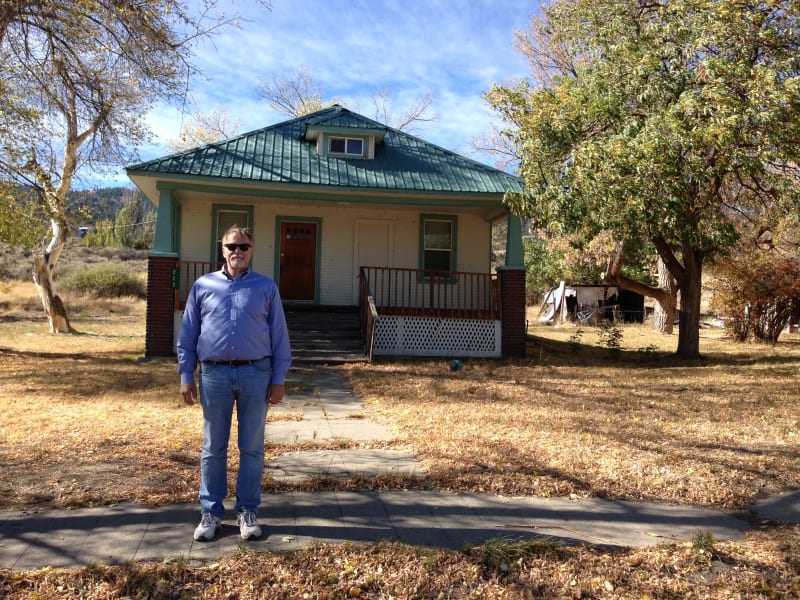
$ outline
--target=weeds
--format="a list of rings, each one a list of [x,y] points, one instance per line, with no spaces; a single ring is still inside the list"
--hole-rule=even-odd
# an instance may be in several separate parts
[[[582,346],[581,341],[584,331],[583,329],[577,328],[570,337],[568,341],[572,350],[576,352],[580,350]]]
[[[599,327],[599,333],[598,346],[607,348],[615,358],[619,356],[622,349],[622,345],[623,331],[612,321],[603,321]]]
[[[489,571],[498,571],[504,573],[519,567],[527,560],[534,558],[558,558],[564,555],[564,543],[548,538],[525,540],[518,540],[499,538],[494,538],[484,542],[481,546],[467,550],[468,554],[474,557]]]
[[[696,555],[704,560],[709,561],[713,558],[715,541],[713,535],[709,530],[705,532],[698,532],[693,541],[693,549]]]

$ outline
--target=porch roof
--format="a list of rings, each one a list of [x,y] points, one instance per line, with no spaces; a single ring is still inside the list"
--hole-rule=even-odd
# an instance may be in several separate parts
[[[190,179],[208,182],[277,185],[323,186],[333,191],[342,188],[410,193],[446,193],[501,196],[507,191],[522,192],[522,179],[452,152],[348,110],[336,104],[323,110],[231,138],[160,158],[129,166],[126,173],[135,181],[142,179]],[[344,130],[377,137],[374,159],[368,159],[319,154],[309,132],[328,129],[340,132]]]

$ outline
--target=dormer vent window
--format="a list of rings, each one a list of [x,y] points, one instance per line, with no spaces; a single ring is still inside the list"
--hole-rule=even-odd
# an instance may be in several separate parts
[[[363,156],[364,140],[360,138],[330,137],[329,140],[329,154],[341,154],[351,156]]]

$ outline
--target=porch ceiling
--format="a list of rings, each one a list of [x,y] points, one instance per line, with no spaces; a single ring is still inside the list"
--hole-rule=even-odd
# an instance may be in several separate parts
[[[270,185],[243,185],[241,181],[202,183],[193,178],[169,177],[154,178],[131,175],[132,179],[157,207],[161,189],[169,190],[175,200],[182,204],[188,204],[198,201],[203,201],[215,203],[287,206],[309,206],[334,205],[346,207],[355,206],[377,209],[391,207],[396,209],[456,211],[462,213],[466,212],[481,215],[490,220],[505,214],[502,193],[416,193],[397,191],[337,188],[332,190],[324,186]]]

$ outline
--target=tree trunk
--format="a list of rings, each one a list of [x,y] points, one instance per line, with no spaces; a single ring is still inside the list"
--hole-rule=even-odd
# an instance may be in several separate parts
[[[71,333],[73,330],[69,322],[64,305],[59,296],[54,293],[53,284],[51,275],[52,271],[48,259],[47,255],[36,257],[34,262],[33,279],[39,293],[44,309],[49,321],[51,333]]]
[[[52,238],[43,254],[34,258],[33,280],[39,293],[44,309],[49,321],[51,334],[70,333],[74,331],[69,322],[62,300],[55,292],[52,276],[58,259],[66,244],[68,233],[68,228],[57,219],[51,219]]]
[[[53,275],[57,263],[69,237],[69,222],[67,216],[67,196],[71,188],[71,183],[78,164],[78,151],[84,137],[88,137],[90,130],[78,137],[77,132],[77,113],[66,114],[69,133],[64,151],[64,157],[58,189],[52,185],[52,175],[46,172],[38,162],[34,150],[26,167],[35,177],[38,184],[36,191],[44,208],[50,217],[51,238],[42,255],[36,257],[34,263],[33,280],[41,298],[44,310],[48,317],[51,333],[70,333],[74,331],[69,323],[63,303],[54,290]]]
[[[658,288],[664,290],[665,294],[661,297],[656,299],[656,302],[653,319],[653,330],[666,335],[672,334],[676,315],[677,305],[677,293],[676,282],[660,255],[658,257]]]
[[[696,358],[700,356],[699,347],[699,335],[701,303],[703,258],[701,253],[685,244],[682,249],[684,273],[680,287],[681,298],[679,316],[679,334],[676,355],[683,358]]]

